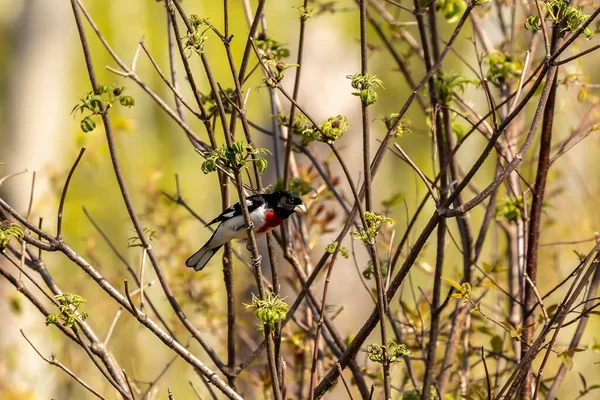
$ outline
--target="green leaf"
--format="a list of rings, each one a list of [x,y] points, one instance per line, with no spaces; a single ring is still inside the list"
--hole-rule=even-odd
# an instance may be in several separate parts
[[[325,247],[326,252],[330,254],[334,254],[336,248],[339,242],[335,241],[325,246],[327,247]],[[341,246],[339,250],[339,253],[342,257],[347,258],[349,257],[349,253],[347,248],[343,246]]]
[[[386,359],[391,363],[400,361],[402,357],[407,356],[411,356],[413,353],[403,344],[399,344],[392,340],[388,340],[387,346],[376,344],[368,344],[366,351],[368,357],[372,362],[381,363]]]
[[[363,75],[361,74],[347,75],[346,78],[351,80],[351,87],[358,91],[352,93],[352,94],[361,98],[362,102],[368,106],[376,102],[378,98],[377,94],[376,89],[383,88],[383,84],[381,80],[377,78],[374,74],[367,73]]]
[[[349,129],[348,118],[339,114],[338,116],[330,118],[320,125],[319,130],[316,137],[318,141],[324,142],[332,144],[337,140],[342,137],[344,133]]]
[[[258,158],[255,160],[257,168],[258,169],[260,173],[264,173],[266,171],[268,163],[266,159],[262,158]]]
[[[97,92],[100,94],[104,94],[108,93],[109,89],[109,86],[101,83],[100,82],[97,86]]]
[[[147,240],[151,242],[153,241],[157,234],[157,231],[152,229],[145,226],[143,228],[142,226],[143,233]],[[127,240],[128,244],[128,248],[137,247],[142,247],[142,243],[140,239],[136,234],[135,236],[129,237]]]
[[[257,37],[255,41],[256,46],[260,51],[263,57],[267,60],[271,60],[278,61],[289,56],[290,52],[286,45],[282,43],[277,41],[272,37],[264,33],[260,33]]]
[[[511,331],[516,329],[510,322],[506,321],[500,321],[500,324],[504,326],[507,330]]]
[[[24,235],[23,231],[19,225],[15,223],[11,223],[8,221],[0,221],[0,252],[5,249],[8,244],[13,237],[19,239],[23,239]]]
[[[301,20],[304,21],[308,20],[310,18],[314,15],[314,8],[306,8],[302,6],[296,6],[298,7],[293,7],[300,15]]]
[[[450,104],[454,97],[454,92],[457,91],[462,93],[469,85],[478,84],[478,81],[474,79],[465,77],[458,73],[449,73],[440,69],[434,76],[435,89],[439,96],[439,103],[446,106]]]
[[[581,262],[585,261],[587,257],[587,255],[577,251],[578,250],[573,250],[574,254],[575,253],[579,260]]]
[[[252,294],[252,304],[248,305],[244,304],[247,309],[253,308],[255,314],[264,325],[268,325],[272,329],[274,329],[277,322],[284,320],[289,309],[289,307],[283,300],[285,299],[280,299],[273,293],[267,293],[264,301]]]
[[[310,186],[309,182],[303,179],[299,178],[291,178],[288,182],[288,188],[287,190],[291,192],[300,196],[304,196],[312,192],[316,192],[316,190]],[[270,193],[278,191],[284,190],[283,179],[279,179],[276,185],[269,190]]]
[[[369,212],[365,212],[364,215],[367,225],[367,227],[361,226],[358,231],[354,231],[350,232],[351,236],[352,236],[356,239],[360,240],[366,245],[373,243],[374,239],[377,235],[380,229],[386,224],[392,224],[395,222],[390,218],[386,217],[384,214]]]
[[[9,306],[11,311],[16,315],[21,315],[23,307],[22,308],[21,296],[16,294],[9,297]]]
[[[536,31],[541,29],[541,22],[539,16],[535,15],[536,16],[531,16],[527,18],[524,25],[525,29],[530,30],[536,30]]]
[[[482,263],[483,268],[486,273],[491,273],[494,267],[495,266],[493,266],[489,264],[484,262],[485,263]]]
[[[204,173],[214,172],[217,168],[217,164],[227,170],[239,169],[246,166],[248,162],[256,161],[259,171],[265,172],[267,165],[267,160],[256,155],[263,154],[270,154],[269,150],[262,148],[256,149],[244,142],[236,142],[228,146],[222,146],[205,155],[206,160],[202,164],[201,168]]]
[[[467,7],[466,1],[462,0],[436,0],[436,7],[437,11],[441,12],[448,23],[452,23],[457,22],[460,17],[465,11]]]
[[[65,294],[53,296],[58,304],[58,314],[49,314],[46,318],[46,325],[62,323],[63,326],[68,327],[72,327],[88,318],[88,312],[82,311],[78,311],[78,308],[83,304],[87,302],[87,300],[75,294],[63,293]],[[79,315],[75,314],[79,312]]]
[[[515,223],[521,218],[522,199],[515,201],[508,199],[504,202],[496,206],[496,216],[500,216],[504,217],[507,221]]]
[[[564,363],[568,370],[570,370],[573,368],[574,364],[574,363],[573,359],[569,356],[562,353],[559,356],[559,357],[563,363]]]
[[[513,55],[508,53],[497,52],[488,55],[486,58],[489,67],[487,75],[488,80],[496,84],[500,84],[511,78],[516,78],[520,76],[522,68],[522,65],[520,61],[514,59]]]
[[[476,312],[482,313],[481,312],[481,303],[479,302],[478,304],[473,307],[470,311],[471,315],[472,314]]]
[[[131,107],[135,105],[135,99],[131,96],[122,96],[118,98],[121,105],[127,107]]]
[[[402,202],[405,200],[405,195],[402,193],[398,193],[386,200],[382,201],[383,206],[388,209],[403,203]]]
[[[453,287],[459,291],[463,290],[462,289],[462,285],[458,282],[454,280],[442,277],[442,279],[452,286]]]
[[[492,350],[496,353],[502,353],[503,345],[503,341],[501,337],[497,335],[496,335],[492,337],[490,341],[492,348]]]
[[[297,113],[294,116],[294,120],[290,127],[289,115],[285,115],[284,112],[274,116],[279,125],[287,126],[294,134],[302,137],[302,144],[305,145],[317,139],[317,130],[316,128],[305,115]]]
[[[583,103],[587,97],[588,91],[586,87],[587,86],[582,86],[581,89],[578,94],[578,101],[579,103]]]
[[[402,117],[396,127],[394,133],[395,137],[402,137],[406,134],[411,134],[411,125],[410,121],[406,118]],[[398,113],[390,113],[385,115],[381,115],[376,118],[376,120],[381,120],[385,125],[388,131],[391,130],[398,121],[399,115]]]

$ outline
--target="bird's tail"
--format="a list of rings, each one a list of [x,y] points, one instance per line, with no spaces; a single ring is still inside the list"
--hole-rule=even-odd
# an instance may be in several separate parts
[[[199,271],[203,269],[208,262],[220,248],[221,246],[216,247],[211,249],[205,245],[199,250],[186,260],[186,266],[190,268],[194,268],[195,271]]]

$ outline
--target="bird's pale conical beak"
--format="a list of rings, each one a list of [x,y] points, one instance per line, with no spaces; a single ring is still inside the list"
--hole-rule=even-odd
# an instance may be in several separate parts
[[[301,205],[297,205],[294,209],[295,212],[304,213],[308,212],[307,211],[306,208],[304,204],[299,204]]]

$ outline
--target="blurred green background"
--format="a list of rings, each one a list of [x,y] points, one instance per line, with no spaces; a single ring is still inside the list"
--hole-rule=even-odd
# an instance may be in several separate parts
[[[25,215],[30,194],[32,171],[37,172],[32,222],[43,216],[45,231],[55,231],[58,200],[66,175],[82,144],[88,148],[73,178],[65,208],[64,239],[122,291],[126,270],[81,211],[84,206],[137,271],[141,258],[141,249],[126,245],[134,233],[115,180],[100,119],[96,130],[84,134],[69,112],[90,87],[69,1],[0,0],[0,161],[0,176],[25,169],[29,171],[2,184],[0,195]],[[184,211],[161,196],[162,190],[175,194],[175,174],[179,175],[183,197],[203,218],[211,218],[221,210],[216,175],[205,175],[200,171],[201,157],[193,150],[180,128],[135,84],[104,69],[116,65],[90,29],[86,29],[99,81],[124,85],[137,104],[131,109],[117,107],[111,111],[120,161],[137,210],[145,226],[158,231],[153,243],[175,292],[186,311],[220,354],[224,354],[225,330],[225,292],[218,262],[195,276],[185,269],[182,261],[207,239],[210,233]],[[0,399],[79,399],[89,395],[62,372],[44,363],[17,333],[21,327],[44,354],[56,353],[58,359],[103,393],[109,386],[80,349],[64,340],[55,328],[45,326],[43,318],[7,283],[0,280],[0,311],[5,319],[0,328]],[[353,1],[338,1],[335,6],[340,12],[322,14],[309,21],[299,103],[319,121],[338,114],[348,115],[351,128],[340,142],[356,181],[361,181],[360,164],[356,156],[361,149],[360,106],[345,76],[360,71],[357,10]],[[599,224],[599,137],[593,134],[553,165],[541,242],[592,238]],[[141,36],[163,71],[168,73],[167,18],[164,4],[146,0],[84,2],[109,43],[124,61],[131,62]],[[121,316],[110,342],[110,349],[132,378],[141,381],[151,381],[174,354],[127,315]],[[60,255],[44,254],[44,259],[62,291],[80,294],[88,300],[89,324],[104,338],[118,307],[90,278]],[[555,137],[564,140],[593,104],[596,55],[562,69],[560,80],[574,73],[582,76],[559,89]],[[371,305],[349,260],[339,260],[334,273],[329,303],[346,306],[337,321],[344,336],[355,333],[370,312]],[[385,83],[371,116],[398,111],[410,92],[388,53],[371,30],[370,67]],[[426,190],[408,167],[389,153],[375,182],[377,202],[402,193],[411,215]],[[587,253],[592,243],[578,245],[542,247],[540,253],[540,291],[544,293],[572,270],[578,261],[572,250]],[[267,1],[266,18],[270,34],[290,47],[289,63],[295,62],[298,30],[297,1]],[[424,115],[415,103],[407,115],[413,125],[412,133],[398,139],[417,164],[432,177],[431,138]],[[250,272],[236,264],[236,299],[241,326],[240,359],[260,339],[251,313],[244,311],[243,303],[251,303],[250,292],[256,292]],[[159,383],[158,398],[166,398],[166,387],[170,387],[178,399],[192,398],[188,380],[205,396],[206,390],[190,368],[178,359]],[[579,381],[577,371],[589,377],[590,383],[597,383],[598,366],[588,367],[600,357],[590,351],[577,355],[575,366],[562,387],[567,399]],[[224,50],[215,36],[210,33],[205,50],[217,80],[225,87],[232,86]],[[250,120],[266,128],[272,125],[268,88],[252,89],[248,103]],[[248,28],[240,1],[232,0],[230,17],[236,63],[240,61]],[[173,108],[173,97],[143,53],[137,64],[137,74]],[[184,1],[185,11],[208,18],[221,29],[223,13],[221,1]],[[492,226],[482,262],[505,264],[506,243],[498,227]],[[429,245],[412,274],[415,284],[430,290],[428,265],[433,265],[434,243]],[[473,137],[459,153],[462,167],[468,169],[481,150],[484,140]],[[456,49],[468,62],[476,62],[469,25],[456,43]],[[157,282],[147,290],[168,320],[179,325]],[[449,242],[445,276],[456,277],[462,268],[461,255]],[[469,88],[464,96],[480,113],[487,109],[481,89]],[[391,209],[398,237],[407,225],[404,204]],[[189,59],[202,91],[208,92],[208,85],[197,57]],[[454,54],[449,55],[444,68],[473,76]],[[492,161],[474,179],[480,189],[489,182],[496,161]],[[592,320],[582,344],[591,345],[597,336],[599,322]],[[336,232],[320,238],[312,257],[317,260]],[[178,61],[179,84],[185,99],[193,99]],[[496,19],[488,17],[484,26],[493,40],[499,35]],[[420,81],[424,68],[414,56],[409,62],[415,79]],[[188,113],[189,125],[207,142],[203,125]],[[374,147],[385,132],[382,122],[373,122]],[[266,184],[275,184],[274,160],[269,157],[270,167],[264,179]],[[500,311],[492,293],[484,301],[491,313]],[[195,342],[189,348],[210,366],[214,367]],[[255,131],[256,141],[271,149],[272,140]],[[488,337],[473,335],[472,346],[488,345]],[[521,174],[533,182],[535,169],[526,164]],[[587,83],[588,100],[576,101],[583,83]],[[471,214],[475,228],[482,219],[481,206]],[[455,25],[441,21],[440,25],[446,38]],[[312,150],[324,159],[328,152],[316,143]],[[284,276],[293,276],[287,264],[279,263]],[[291,93],[293,72],[288,74],[285,84]],[[154,280],[153,270],[146,268],[146,282]],[[527,129],[532,110],[528,107],[523,129]],[[247,85],[261,86],[257,73]],[[407,25],[407,30],[418,38],[416,26]],[[559,362],[553,360],[546,371],[554,371]],[[564,347],[574,326],[565,330]],[[252,384],[246,384],[246,393],[252,397]],[[398,20],[411,20],[409,15],[398,14]],[[299,164],[308,165],[307,160],[298,155]],[[405,44],[398,44],[401,53],[407,51]],[[424,218],[434,211],[430,203]],[[188,338],[179,328],[180,341]],[[457,238],[455,224],[450,223],[453,234]],[[590,122],[598,121],[595,110]],[[523,57],[522,47],[514,53]],[[361,252],[359,262],[367,262]]]

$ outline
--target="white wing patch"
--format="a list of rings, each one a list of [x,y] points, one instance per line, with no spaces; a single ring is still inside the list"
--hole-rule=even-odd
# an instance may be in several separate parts
[[[234,216],[235,212],[235,210],[231,210],[233,211],[230,211],[226,213],[222,214],[222,216],[228,219]]]
[[[252,207],[253,203],[253,201],[251,200],[246,199],[246,203],[247,207]]]

